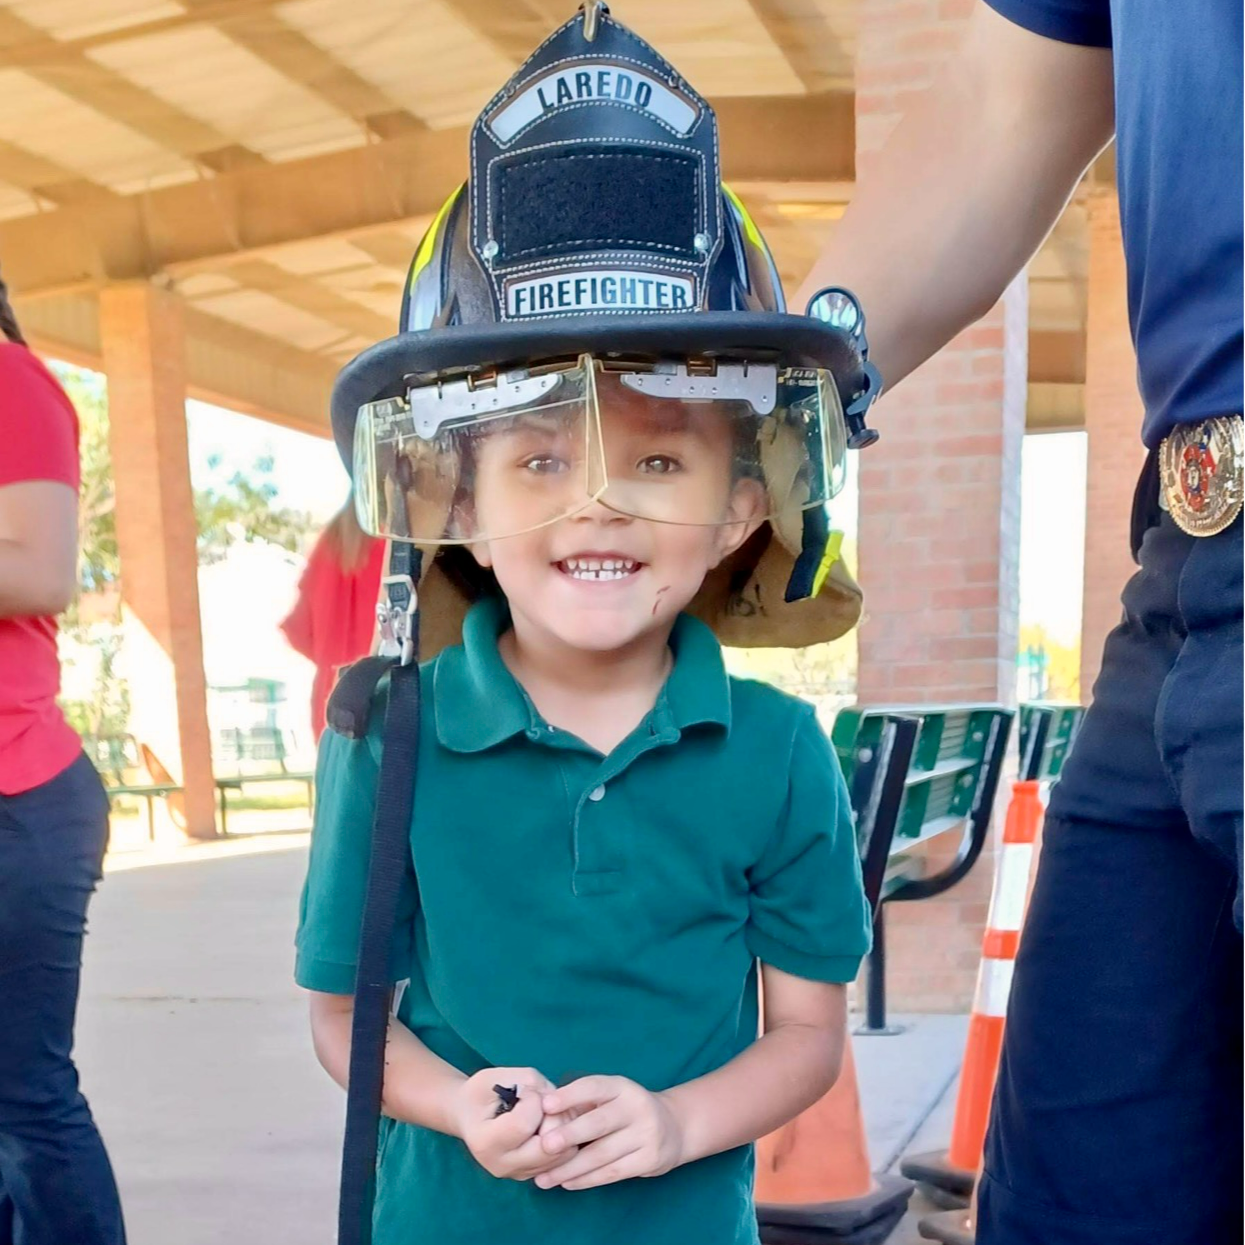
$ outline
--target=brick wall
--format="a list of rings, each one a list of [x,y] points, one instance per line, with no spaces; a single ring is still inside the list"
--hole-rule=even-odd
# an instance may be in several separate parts
[[[859,631],[861,703],[926,703],[963,700],[1010,701],[1014,696],[1018,619],[1020,452],[1024,428],[1027,367],[1027,279],[1021,276],[994,309],[881,402],[875,420],[883,440],[861,457],[860,574],[868,613]],[[869,161],[904,111],[918,103],[942,60],[957,43],[972,0],[872,0],[861,6],[857,70],[857,177],[867,177]],[[993,871],[993,852],[988,849],[972,874],[953,890],[932,900],[887,907],[889,1004],[893,1010],[964,1011],[971,1002]]]

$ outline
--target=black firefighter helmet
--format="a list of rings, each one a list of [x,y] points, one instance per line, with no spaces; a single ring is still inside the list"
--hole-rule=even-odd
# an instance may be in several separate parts
[[[471,129],[469,179],[449,196],[423,238],[409,270],[397,335],[366,350],[343,369],[333,390],[332,423],[339,450],[350,469],[357,412],[365,404],[403,395],[411,382],[577,355],[768,362],[830,371],[846,406],[867,382],[857,341],[848,331],[809,317],[788,314],[770,250],[743,204],[721,180],[717,121],[711,107],[657,52],[596,3],[588,5],[547,39],[487,105]],[[692,607],[727,644],[797,647],[842,635],[858,620],[861,592],[843,566],[823,507],[765,527],[713,574]],[[455,638],[450,625],[426,649]],[[433,602],[424,592],[424,618]]]

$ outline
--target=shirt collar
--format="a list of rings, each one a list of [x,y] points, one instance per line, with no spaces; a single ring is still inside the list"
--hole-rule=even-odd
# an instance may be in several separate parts
[[[539,714],[504,662],[498,649],[498,638],[509,625],[509,611],[504,600],[488,596],[471,607],[463,624],[463,645],[443,650],[436,660],[433,683],[436,730],[441,746],[457,752],[477,752],[491,748],[523,732],[534,736],[542,723]],[[729,730],[731,714],[729,681],[717,640],[707,625],[683,613],[676,620],[669,642],[674,656],[672,669],[653,709],[654,726],[661,733],[672,733],[674,738],[690,726],[713,723]]]

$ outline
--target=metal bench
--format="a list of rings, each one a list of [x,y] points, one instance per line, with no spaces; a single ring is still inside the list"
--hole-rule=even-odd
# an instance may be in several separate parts
[[[135,796],[145,798],[147,806],[148,841],[155,841],[154,814],[154,802],[156,798],[166,798],[171,794],[183,791],[181,784],[167,783],[155,784],[131,784],[105,785],[105,789],[110,805],[115,798],[127,796]]]
[[[289,782],[296,781],[305,784],[307,795],[307,805],[309,814],[314,812],[314,770],[306,772],[288,772],[260,775],[243,775],[227,778],[219,778],[215,780],[219,796],[220,822],[220,832],[223,837],[228,835],[227,813],[228,815],[227,791],[241,791],[244,786],[276,782]]]
[[[1078,704],[1036,701],[1021,703],[1019,719],[1020,776],[1025,779],[1041,781],[1053,781],[1057,779],[1084,718],[1085,708]]]
[[[868,960],[865,1026],[858,1032],[878,1035],[898,1031],[887,1026],[885,987],[885,903],[916,901],[941,894],[964,878],[976,862],[985,843],[1015,711],[993,704],[857,707],[839,712],[831,737],[852,791],[867,895],[874,909],[873,947]],[[952,858],[940,867],[932,864],[922,845],[951,834],[958,836]],[[904,741],[915,736],[910,748]]]
[[[300,782],[306,785],[308,812],[314,811],[314,771],[255,775],[243,775],[215,779],[219,803],[221,836],[228,836],[228,792],[241,790],[244,786],[276,782]],[[148,839],[153,842],[155,837],[154,814],[154,800],[184,791],[182,784],[172,783],[106,785],[105,790],[110,802],[119,797],[136,796],[145,798],[147,805]]]

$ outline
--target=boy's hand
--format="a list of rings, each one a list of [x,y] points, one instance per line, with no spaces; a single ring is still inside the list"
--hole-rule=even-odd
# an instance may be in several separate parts
[[[539,1134],[545,1119],[541,1097],[554,1089],[553,1083],[533,1068],[489,1068],[468,1078],[456,1088],[452,1109],[456,1130],[478,1163],[494,1177],[525,1181],[557,1164],[563,1155],[550,1156],[545,1150]],[[496,1085],[517,1088],[518,1100],[512,1110],[499,1115]]]
[[[547,1116],[574,1115],[572,1121],[542,1133],[539,1139],[546,1153],[561,1163],[537,1176],[535,1183],[542,1188],[587,1189],[631,1178],[657,1176],[668,1172],[682,1161],[683,1133],[681,1124],[665,1096],[651,1092],[631,1080],[617,1076],[588,1076],[543,1096],[543,1109]],[[567,1153],[579,1145],[578,1153]]]

